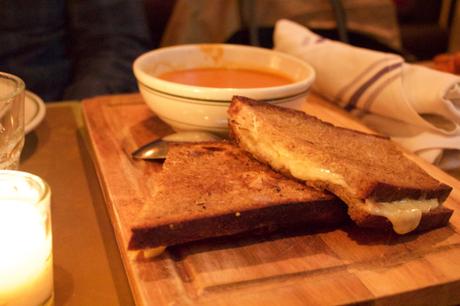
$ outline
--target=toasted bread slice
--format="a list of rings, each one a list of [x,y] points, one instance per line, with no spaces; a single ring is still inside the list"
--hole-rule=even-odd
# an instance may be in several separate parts
[[[338,225],[348,218],[346,214],[346,206],[333,195],[320,192],[301,183],[283,176],[255,160],[248,154],[239,148],[227,142],[202,142],[204,143],[171,144],[168,154],[154,192],[152,201],[145,204],[138,221],[132,229],[132,236],[128,247],[132,250],[172,245],[205,238],[228,235],[259,229],[272,230],[279,226],[302,223],[305,227],[323,225]]]
[[[294,177],[322,190],[328,190],[340,197],[348,206],[348,214],[360,226],[384,228],[392,225],[395,232],[402,234],[417,229],[427,229],[447,224],[452,211],[441,206],[452,188],[437,181],[404,155],[393,142],[384,137],[367,134],[335,126],[308,115],[303,112],[254,101],[244,97],[234,97],[228,112],[230,131],[237,143],[256,158],[282,173]]]

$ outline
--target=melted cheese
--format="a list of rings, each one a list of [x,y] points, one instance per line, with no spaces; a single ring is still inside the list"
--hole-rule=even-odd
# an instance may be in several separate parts
[[[326,181],[337,185],[348,186],[342,176],[324,167],[319,166],[308,160],[304,159],[297,159],[287,150],[281,147],[275,147],[272,143],[263,141],[258,135],[259,124],[253,117],[253,129],[247,130],[249,132],[247,145],[250,147],[250,152],[263,152],[265,156],[270,162],[271,166],[279,170],[285,168],[295,177],[302,180],[315,180]]]
[[[392,223],[394,231],[399,234],[405,234],[417,228],[420,222],[423,213],[429,212],[430,210],[439,206],[439,201],[435,197],[434,199],[424,200],[402,199],[404,200],[389,202],[377,202],[370,200],[366,200],[364,208],[371,214],[385,217]]]
[[[311,180],[315,180],[326,181],[334,184],[343,186],[347,186],[342,176],[324,167],[317,166],[310,162],[306,160],[298,160],[290,159],[286,156],[288,168],[293,176],[305,181]]]
[[[159,247],[154,247],[142,249],[143,250],[130,251],[128,256],[129,256],[131,260],[135,260],[135,259],[140,257],[144,259],[150,259],[156,257],[160,255],[165,251],[166,247],[167,246],[157,246]]]

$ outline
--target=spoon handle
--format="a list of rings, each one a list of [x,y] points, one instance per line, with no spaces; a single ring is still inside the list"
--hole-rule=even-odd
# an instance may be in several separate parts
[[[152,160],[159,159],[165,159],[168,149],[168,142],[189,142],[212,141],[221,140],[222,138],[216,135],[212,134],[208,132],[200,131],[184,131],[168,135],[160,139],[155,140],[144,145],[132,152],[131,156],[135,159],[148,159]]]

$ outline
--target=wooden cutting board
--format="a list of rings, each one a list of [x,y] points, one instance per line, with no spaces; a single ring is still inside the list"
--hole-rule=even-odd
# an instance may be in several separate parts
[[[168,248],[166,252],[154,259],[143,259],[127,251],[131,225],[142,205],[151,201],[152,189],[162,164],[155,162],[135,161],[130,158],[130,151],[156,137],[163,136],[171,132],[170,128],[159,120],[145,105],[139,94],[93,98],[83,102],[84,116],[94,154],[94,159],[125,267],[136,302],[140,305],[304,305],[361,303],[368,304],[433,305],[460,303],[460,212],[455,212],[449,226],[418,235],[399,236],[368,231],[357,228],[351,224],[339,228],[317,231],[307,228],[303,231],[291,232],[280,232],[264,236],[242,235],[238,237],[217,238]],[[365,131],[365,127],[340,110],[311,95],[305,104],[305,111],[335,124]],[[418,163],[436,178],[455,188],[445,205],[450,208],[460,210],[460,183],[437,168],[416,158]]]

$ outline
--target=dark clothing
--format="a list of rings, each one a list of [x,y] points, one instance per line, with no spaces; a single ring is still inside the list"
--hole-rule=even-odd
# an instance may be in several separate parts
[[[137,91],[132,69],[132,63],[136,57],[151,47],[145,19],[143,1],[137,0],[0,0],[0,71],[10,72],[22,78],[25,82],[27,88],[40,96],[46,101],[53,101],[65,99],[78,99],[103,94]]]

